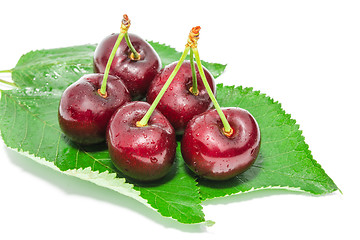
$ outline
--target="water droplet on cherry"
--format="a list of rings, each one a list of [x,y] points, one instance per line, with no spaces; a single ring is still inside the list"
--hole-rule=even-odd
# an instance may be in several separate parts
[[[255,151],[255,149],[252,149],[250,154],[253,155]]]

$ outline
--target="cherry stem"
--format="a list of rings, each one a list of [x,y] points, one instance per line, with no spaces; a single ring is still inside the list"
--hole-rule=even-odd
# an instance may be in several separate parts
[[[17,85],[15,83],[6,81],[1,79],[0,78],[0,83],[6,84],[10,86],[17,87]]]
[[[200,59],[199,54],[197,47],[192,47],[198,67],[200,75],[202,79],[204,85],[209,95],[209,96],[213,103],[215,108],[217,111],[219,115],[224,127],[223,130],[226,136],[231,136],[233,131],[223,112],[216,99],[209,85],[203,70]]]
[[[189,45],[188,47],[187,45],[180,59],[169,77],[165,83],[155,99],[146,113],[141,120],[136,123],[136,126],[140,127],[144,127],[147,126],[149,120],[153,112],[164,94],[171,83],[173,79],[176,75],[181,66],[185,59],[190,49]]]
[[[134,61],[140,60],[140,56],[141,57],[139,53],[136,50],[132,44],[129,37],[128,33],[125,34],[125,39],[128,46],[132,53],[130,57],[131,59],[132,60],[136,60]]]
[[[102,83],[101,88],[99,93],[103,96],[107,95],[106,94],[107,79],[108,77],[111,65],[116,52],[121,42],[121,41],[125,34],[124,33],[120,33],[113,48],[109,58],[105,69]]]
[[[13,70],[0,70],[0,73],[12,73]]]
[[[130,26],[130,21],[127,15],[125,14],[124,13],[119,35],[117,39],[110,55],[105,69],[101,87],[100,90],[98,90],[99,95],[105,98],[107,97],[106,87],[107,85],[107,81],[111,65],[117,50],[123,38],[126,34]]]
[[[192,48],[190,48],[190,63],[192,72],[192,76],[193,84],[191,89],[190,90],[191,93],[196,96],[199,94],[197,83],[197,79],[195,67],[194,61],[193,52]]]

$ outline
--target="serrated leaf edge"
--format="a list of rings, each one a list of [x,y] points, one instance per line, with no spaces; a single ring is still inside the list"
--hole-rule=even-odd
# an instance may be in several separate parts
[[[56,171],[66,175],[71,176],[93,183],[98,186],[106,188],[131,198],[143,204],[147,207],[158,213],[162,216],[166,218],[171,219],[179,223],[189,225],[189,223],[184,223],[179,221],[178,220],[168,216],[164,216],[159,210],[150,205],[148,201],[140,196],[140,191],[135,190],[133,184],[127,183],[125,178],[120,178],[116,177],[116,173],[110,173],[107,171],[99,173],[99,171],[92,171],[91,167],[75,169],[70,169],[65,171],[61,171],[53,162],[50,162],[43,158],[38,157],[25,151],[14,148],[6,146],[10,149],[22,155],[31,159],[40,164],[50,168]],[[204,222],[194,223],[190,223],[192,225],[199,224],[203,224],[209,227],[215,224],[215,222],[211,220],[205,220]]]
[[[270,186],[258,188],[252,188],[248,190],[235,193],[227,194],[210,198],[204,199],[203,198],[202,203],[206,203],[207,201],[211,201],[211,200],[225,197],[239,195],[245,194],[258,191],[265,190],[284,190],[292,192],[296,192],[308,194],[312,194],[310,192],[303,190],[299,187],[282,186],[278,185],[280,186]]]
[[[49,167],[54,170],[63,174],[79,178],[80,179],[91,182],[101,187],[104,187],[134,199],[138,201],[161,215],[161,216],[178,221],[179,223],[188,224],[205,224],[206,226],[210,226],[214,224],[214,222],[210,220],[196,223],[185,223],[178,220],[170,216],[166,216],[161,212],[156,207],[151,205],[146,198],[141,197],[141,192],[134,189],[134,185],[130,183],[127,183],[125,178],[120,178],[116,177],[116,173],[111,173],[107,170],[101,173],[98,171],[92,171],[90,167],[75,169],[71,169],[64,171],[60,170],[53,162],[48,161],[44,158],[41,158],[35,155],[21,149],[15,148],[10,147],[4,142],[7,147],[12,150],[24,156],[29,158],[42,165]],[[199,197],[199,203],[201,206],[201,200]],[[121,186],[121,184],[126,186],[127,187]],[[0,100],[2,96],[0,93]],[[1,134],[0,130],[0,137],[2,138]],[[4,92],[0,90],[0,92]]]
[[[306,155],[306,156],[314,166],[315,166],[325,175],[332,181],[335,187],[334,191],[333,192],[337,191],[341,192],[340,188],[335,183],[326,172],[324,168],[322,166],[318,161],[314,159],[312,151],[311,152],[310,147],[307,143],[304,134],[303,136],[303,131],[300,126],[296,119],[293,118],[291,114],[286,112],[281,103],[265,93],[263,93],[259,90],[254,90],[253,87],[249,87],[237,86],[235,85],[229,86],[222,84],[221,83],[222,87],[230,87],[239,91],[243,90],[248,92],[252,92],[259,96],[263,97],[267,99],[273,104],[277,104],[279,110],[288,120],[293,122],[294,127],[296,128],[298,132],[297,134],[299,138],[301,138],[304,143],[305,148],[303,151]],[[323,195],[327,193],[320,193],[318,194],[308,191],[300,189],[303,192],[314,194],[317,195]],[[284,186],[285,187],[278,186],[285,189],[289,188],[293,188],[294,187]],[[317,182],[321,182],[323,181],[319,181]]]
[[[245,91],[246,93],[251,92],[255,94],[256,96],[263,97],[269,100],[273,104],[278,104],[278,109],[284,116],[288,118],[288,120],[293,122],[293,124],[297,129],[298,133],[298,137],[302,138],[305,147],[304,152],[313,165],[318,167],[321,172],[327,176],[334,184],[335,188],[332,192],[339,191],[341,194],[341,190],[329,176],[319,162],[314,159],[312,153],[308,144],[306,143],[305,138],[299,124],[291,115],[284,110],[281,103],[265,93],[263,93],[259,90],[254,90],[254,87],[246,87],[239,85],[226,85],[222,83],[218,83],[216,87],[229,88],[232,90]],[[228,194],[222,196],[214,197],[216,198],[220,197],[224,197],[232,195],[236,195],[240,194],[259,190],[274,189],[281,189],[312,194],[319,195],[323,195],[327,193],[313,193],[309,191],[301,189],[300,187],[296,188],[297,187],[283,186],[269,186],[267,187],[255,188],[245,191],[236,193]],[[204,201],[209,200],[213,198],[202,200]],[[322,181],[317,181],[320,182]]]

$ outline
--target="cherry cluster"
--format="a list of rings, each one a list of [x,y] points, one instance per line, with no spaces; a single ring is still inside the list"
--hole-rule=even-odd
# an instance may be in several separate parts
[[[59,124],[63,132],[69,139],[82,145],[92,145],[106,141],[113,164],[124,174],[136,180],[145,181],[157,180],[168,174],[174,163],[177,145],[176,136],[181,138],[181,153],[188,167],[198,176],[213,180],[226,180],[246,171],[256,160],[260,146],[260,132],[257,122],[249,112],[240,108],[220,108],[215,97],[216,89],[214,78],[208,70],[202,66],[197,46],[200,27],[195,27],[191,29],[183,54],[179,60],[162,68],[161,60],[155,50],[139,36],[127,32],[131,24],[128,16],[124,14],[119,34],[113,34],[105,38],[97,47],[94,54],[94,73],[85,75],[68,87],[61,97],[58,114]],[[190,52],[190,60],[184,60]]]

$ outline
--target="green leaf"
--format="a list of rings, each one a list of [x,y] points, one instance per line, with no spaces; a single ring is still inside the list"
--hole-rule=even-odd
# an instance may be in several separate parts
[[[297,191],[303,191],[315,194],[321,194],[333,192],[338,189],[336,185],[313,158],[309,149],[295,120],[291,119],[290,115],[285,113],[280,104],[258,91],[254,91],[250,88],[234,87],[219,85],[217,87],[217,97],[219,104],[223,107],[240,107],[248,110],[255,118],[259,125],[261,133],[261,146],[259,155],[256,161],[252,167],[244,173],[228,181],[219,183],[201,180],[199,181],[200,191],[203,199],[208,199],[254,190],[273,188],[282,188]]]
[[[255,190],[281,188],[318,194],[328,193],[338,189],[336,185],[313,158],[295,121],[281,109],[281,105],[265,95],[247,88],[217,85],[217,99],[222,107],[242,107],[251,112],[259,123],[262,136],[262,144],[258,159],[249,170],[233,179],[225,182],[215,182],[199,180],[187,169],[182,158],[179,143],[176,154],[176,164],[169,175],[157,182],[145,184],[131,181],[119,173],[112,164],[106,146],[102,145],[89,149],[71,143],[62,133],[58,125],[57,114],[59,101],[63,90],[82,75],[92,71],[92,56],[96,45],[85,45],[74,47],[35,51],[24,55],[13,70],[13,77],[20,89],[1,91],[0,108],[0,131],[6,145],[40,163],[62,172],[113,190],[133,198],[154,209],[164,216],[173,218],[182,223],[197,223],[206,221],[200,204],[202,200]],[[158,52],[164,65],[178,60],[181,53],[163,44],[150,42]],[[226,66],[219,64],[203,63],[213,74],[219,76]]]
[[[57,117],[57,110],[61,94],[59,90],[47,91],[30,88],[25,89],[1,91],[0,108],[0,124],[1,134],[7,146],[20,152],[24,152],[41,163],[47,165],[51,164],[54,169],[93,182],[101,186],[109,188],[134,198],[151,206],[164,216],[173,218],[183,223],[197,223],[205,221],[197,185],[195,181],[186,172],[183,160],[179,156],[180,151],[178,150],[176,161],[173,171],[165,178],[158,182],[150,184],[143,184],[127,181],[121,174],[117,172],[111,161],[106,146],[99,146],[89,149],[76,145],[68,140],[62,133],[59,127]],[[118,181],[113,178],[115,173],[117,177]]]
[[[80,46],[69,47],[63,48],[51,49],[32,51],[22,56],[16,65],[12,70],[12,80],[20,87],[29,87],[42,88],[49,85],[49,87],[63,90],[72,83],[80,78],[84,74],[93,72],[93,55],[96,45],[82,45]]]

